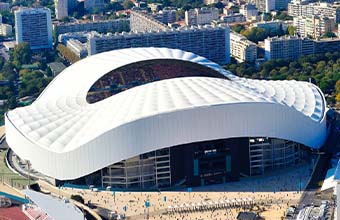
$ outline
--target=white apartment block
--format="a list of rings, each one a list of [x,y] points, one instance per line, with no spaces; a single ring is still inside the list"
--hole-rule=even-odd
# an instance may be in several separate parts
[[[301,57],[301,38],[293,36],[287,36],[289,37],[285,37],[277,38],[279,37],[269,38],[265,39],[265,56],[266,60],[277,59],[282,58],[292,60],[296,60],[300,55]]]
[[[31,49],[35,49],[52,48],[52,32],[51,13],[48,8],[21,8],[15,12],[15,19],[16,39],[16,43],[26,42],[30,44]]]
[[[258,11],[263,12],[269,13],[270,11],[275,10],[275,0],[247,0],[248,3],[255,3],[256,7],[257,7]]]
[[[243,36],[235,32],[230,32],[230,55],[235,58],[238,62],[254,62],[257,58],[257,46],[255,43],[248,40]]]
[[[219,17],[219,10],[216,8],[198,8],[194,9],[190,9],[190,10],[185,12],[185,21],[186,25],[191,26],[199,25],[210,24],[213,20],[217,20]]]
[[[324,2],[318,3],[309,3],[305,1],[303,2],[295,1],[288,4],[288,15],[295,17],[300,16],[306,17],[313,16],[320,16],[332,18],[334,19],[336,23],[340,23],[340,4],[338,3],[328,3]]]
[[[241,5],[240,10],[240,14],[243,14],[245,17],[247,21],[252,21],[257,19],[258,13],[258,9],[257,9],[255,4],[249,3],[248,3],[244,5]]]
[[[324,34],[329,31],[330,31],[334,30],[335,26],[335,20],[327,17],[319,16],[311,16],[307,17],[297,16],[299,17],[294,17],[293,23],[294,25],[297,29],[296,33],[300,35],[302,37],[311,37],[315,39],[319,38]]]
[[[68,48],[80,58],[83,58],[87,56],[87,47],[86,43],[81,43],[79,40],[75,39],[68,39],[66,43],[66,47]]]
[[[174,9],[168,9],[166,8],[158,12],[158,14],[154,15],[154,18],[161,22],[165,24],[172,23],[174,23],[176,20],[176,12],[178,12]]]
[[[6,36],[11,36],[12,34],[12,26],[7,24],[0,24],[0,35],[3,36],[8,37]]]
[[[56,19],[60,20],[61,19],[68,16],[68,0],[56,0],[54,1],[55,7],[55,9]]]
[[[246,21],[245,16],[239,13],[237,13],[233,14],[224,16],[221,16],[220,20],[224,22],[225,23],[241,22],[242,22]]]

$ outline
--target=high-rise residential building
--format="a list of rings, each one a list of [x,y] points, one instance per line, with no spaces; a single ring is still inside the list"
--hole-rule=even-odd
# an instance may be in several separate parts
[[[21,8],[15,12],[15,17],[16,39],[16,43],[26,42],[30,44],[31,49],[35,49],[50,48],[52,47],[52,32],[51,13],[48,8]]]
[[[275,0],[249,0],[246,2],[251,3],[255,3],[256,7],[257,7],[258,11],[268,13],[273,10],[275,10]]]
[[[235,32],[230,32],[230,52],[231,56],[235,58],[237,61],[242,62],[254,62],[257,58],[257,45],[253,42],[250,41],[245,37]]]
[[[256,6],[260,12],[262,12],[269,13],[270,11],[277,10],[287,10],[288,6],[288,3],[292,0],[248,0],[245,2],[251,3],[255,3]]]
[[[324,54],[328,52],[340,51],[340,38],[330,38],[314,40],[307,38],[303,38],[295,36],[290,36],[288,37],[277,37],[265,39],[265,55],[267,60],[274,59],[288,59],[295,60],[299,58],[299,57],[303,55]]]
[[[166,8],[162,10],[158,12],[159,13],[155,15],[154,18],[159,21],[165,24],[174,23],[176,20],[176,12],[178,12],[174,9],[168,9]]]
[[[314,40],[315,55],[316,54],[324,54],[328,52],[330,52],[332,53],[336,51],[340,51],[340,38],[328,38],[326,39]]]
[[[164,31],[168,29],[169,27],[163,23],[159,21],[150,15],[149,15],[145,13],[133,10],[132,10],[130,14],[130,30],[133,32],[139,32],[156,31],[160,30]]]
[[[163,47],[180,49],[198,54],[204,56],[213,61],[220,63],[225,64],[230,62],[230,30],[228,26],[202,26],[198,27],[193,27],[189,28],[154,32],[134,33],[133,32],[127,33],[106,34],[106,35],[95,33],[91,33],[88,39],[88,54],[91,55],[111,50],[134,47]]]
[[[265,56],[266,60],[277,59],[285,59],[294,60],[298,59],[301,55],[310,55],[315,53],[314,50],[314,44],[312,40],[310,39],[304,39],[297,36],[286,36],[282,37],[276,37],[265,39]]]
[[[189,9],[191,10],[185,12],[185,21],[186,25],[191,26],[201,25],[210,24],[213,20],[217,20],[219,17],[219,10],[216,8],[197,8],[193,9]]]
[[[123,19],[106,20],[100,21],[82,22],[66,23],[61,23],[61,22],[53,24],[53,30],[55,31],[56,35],[72,32],[97,31],[103,33],[110,32],[114,32],[129,31],[130,29],[130,20],[125,18],[121,18]]]
[[[9,3],[4,2],[0,2],[0,11],[9,11]]]
[[[3,36],[7,37],[8,36],[12,35],[12,26],[8,24],[0,24],[0,35]]]
[[[275,2],[276,4],[275,0],[265,0],[265,8],[264,12],[269,13],[273,10],[275,10],[275,5],[276,7]]]
[[[87,11],[92,12],[95,10],[99,10],[100,11],[104,9],[104,0],[84,0],[84,7]]]
[[[55,7],[55,8],[56,19],[60,19],[59,20],[63,18],[68,16],[68,0],[56,0],[54,1]]]
[[[256,20],[256,19],[258,15],[258,9],[257,9],[255,4],[251,3],[248,3],[244,5],[241,5],[240,10],[240,14],[243,14],[245,17],[247,21]]]
[[[315,16],[319,16],[328,17],[334,19],[336,23],[340,23],[340,3],[328,3],[324,2],[318,3],[309,3],[308,1],[298,2],[300,1],[295,1],[290,3],[289,2],[288,11],[288,15],[295,17],[300,16],[306,17]]]
[[[302,37],[306,37],[319,38],[324,34],[327,32],[331,31],[335,28],[335,24],[334,19],[326,17],[320,16],[310,16],[306,17],[298,16],[299,17],[294,17],[293,23],[295,27],[297,27],[296,33],[298,34]]]

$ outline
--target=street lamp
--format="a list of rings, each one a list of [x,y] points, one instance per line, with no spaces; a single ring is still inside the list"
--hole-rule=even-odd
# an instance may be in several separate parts
[[[28,189],[30,189],[30,164],[29,160],[26,160],[26,161],[28,168]]]

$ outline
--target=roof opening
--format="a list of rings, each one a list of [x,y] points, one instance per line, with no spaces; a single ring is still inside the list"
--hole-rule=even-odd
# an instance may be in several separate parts
[[[180,77],[185,77],[200,76],[204,77],[227,78],[217,71],[205,66],[193,62],[171,59],[155,59],[153,60],[142,61],[126,65],[111,71],[102,77],[93,84],[88,93],[86,98],[88,103],[94,103],[100,101],[118,93],[137,86],[156,81]]]

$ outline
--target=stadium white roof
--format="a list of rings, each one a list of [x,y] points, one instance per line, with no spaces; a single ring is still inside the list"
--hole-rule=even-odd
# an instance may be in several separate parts
[[[7,112],[6,119],[7,139],[10,146],[20,157],[30,160],[34,168],[48,175],[61,179],[78,177],[127,158],[160,148],[200,141],[234,137],[257,136],[277,137],[298,142],[314,148],[320,147],[324,142],[326,135],[325,113],[326,107],[323,94],[315,85],[306,82],[255,80],[240,78],[225,70],[217,64],[195,54],[179,50],[164,48],[131,48],[102,53],[82,60],[67,68],[55,78],[32,105]],[[158,81],[133,88],[92,104],[87,103],[86,96],[92,85],[108,72],[128,64],[155,59],[174,59],[196,63],[213,69],[225,75],[229,79],[223,79],[204,77],[185,77]],[[75,165],[73,159],[79,162],[79,168],[57,171],[56,167],[47,168],[46,162],[72,167]]]

